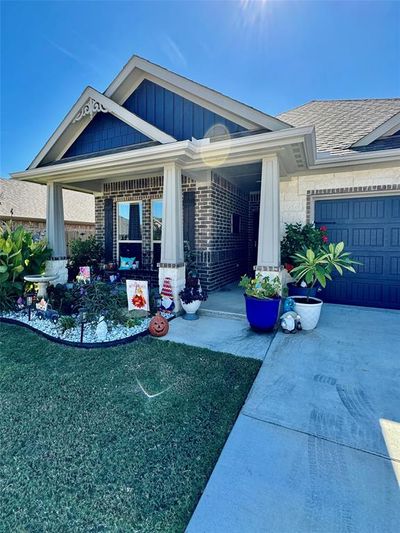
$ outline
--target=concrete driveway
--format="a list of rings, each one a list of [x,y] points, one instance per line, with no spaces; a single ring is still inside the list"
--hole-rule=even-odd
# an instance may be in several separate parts
[[[188,528],[189,533],[323,532],[398,533],[400,525],[400,312],[343,306],[325,305],[317,330],[291,335],[278,334],[273,341],[245,405],[230,435]]]

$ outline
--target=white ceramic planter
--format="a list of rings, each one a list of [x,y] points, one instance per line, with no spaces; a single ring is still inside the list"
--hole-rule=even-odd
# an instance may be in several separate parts
[[[188,304],[182,302],[182,299],[181,302],[183,308],[188,315],[195,315],[200,306],[201,302],[200,300],[195,300],[192,302]]]
[[[304,300],[304,297],[294,296],[292,297],[295,302],[295,310],[298,314],[300,316],[302,329],[307,331],[308,330],[313,330],[317,326],[320,316],[323,301],[317,298],[309,298],[314,303],[301,303],[301,300]]]

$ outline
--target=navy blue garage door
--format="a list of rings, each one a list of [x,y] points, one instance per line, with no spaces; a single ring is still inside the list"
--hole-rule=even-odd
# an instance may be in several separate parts
[[[354,258],[363,264],[357,267],[357,274],[348,273],[329,284],[322,294],[322,299],[327,302],[400,309],[400,196],[387,196],[385,197],[370,197],[350,199],[320,200],[315,203],[315,220],[317,226],[326,225],[328,229],[329,241],[334,242],[344,241],[348,250],[352,252]]]

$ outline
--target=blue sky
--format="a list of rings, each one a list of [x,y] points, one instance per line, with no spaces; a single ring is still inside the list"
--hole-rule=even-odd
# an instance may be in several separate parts
[[[260,0],[159,2],[109,1],[77,1],[27,2],[2,0],[1,8],[1,175],[26,168],[58,125],[85,87],[89,84],[102,92],[131,56],[135,53],[271,114],[275,114],[314,99],[384,97],[400,96],[400,2],[373,1],[357,2],[305,2]]]

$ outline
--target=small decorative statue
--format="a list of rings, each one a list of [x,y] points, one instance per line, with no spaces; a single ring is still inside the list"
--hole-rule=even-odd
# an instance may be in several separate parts
[[[104,316],[101,316],[96,327],[96,336],[99,341],[103,341],[106,339],[108,331],[107,324],[105,320]]]
[[[36,305],[36,315],[39,320],[42,320],[47,319],[54,323],[55,324],[57,323],[59,318],[59,314],[57,311],[53,310],[50,304],[49,304],[42,298]]]
[[[167,313],[172,313],[175,307],[171,283],[171,278],[167,277],[164,280],[162,289],[160,293],[161,297],[161,301],[160,310]]]
[[[302,329],[300,320],[300,316],[294,311],[287,311],[280,317],[282,330],[285,333],[296,333],[297,331]]]

